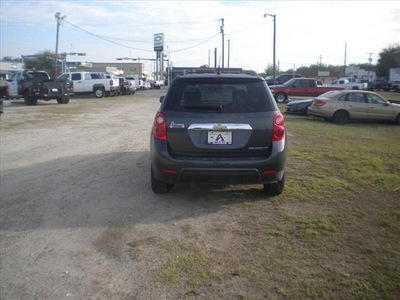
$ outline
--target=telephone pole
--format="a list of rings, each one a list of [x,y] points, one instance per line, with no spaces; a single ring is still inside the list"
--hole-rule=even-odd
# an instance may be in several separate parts
[[[58,11],[55,15],[56,20],[57,24],[56,39],[55,57],[55,61],[54,59],[55,65],[55,69],[54,78],[56,78],[58,73],[58,48],[59,34],[59,30],[60,22],[67,17],[66,16],[65,14],[63,17],[60,17],[61,13],[59,12]]]
[[[222,36],[222,73],[224,69],[224,18],[221,19],[222,23],[222,24],[220,28],[220,32]]]
[[[275,14],[271,14],[265,13],[264,16],[265,19],[267,16],[271,16],[273,19],[273,78],[274,86],[276,83],[276,16]]]
[[[371,63],[373,59],[372,60],[372,55],[375,53],[366,53],[369,54],[368,62],[369,60],[368,69],[368,83],[370,80],[370,75]]]

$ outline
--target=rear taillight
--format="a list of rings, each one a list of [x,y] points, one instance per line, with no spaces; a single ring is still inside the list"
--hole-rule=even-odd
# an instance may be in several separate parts
[[[282,114],[279,112],[274,116],[273,123],[273,141],[281,141],[285,136],[285,122]]]
[[[316,100],[313,102],[313,106],[315,106],[319,107],[324,105],[328,102],[320,100]]]
[[[113,86],[114,85],[114,81],[112,80],[110,80],[110,86]]]
[[[165,141],[167,140],[166,125],[166,119],[165,115],[161,113],[157,113],[155,117],[154,124],[154,134],[156,139]]]

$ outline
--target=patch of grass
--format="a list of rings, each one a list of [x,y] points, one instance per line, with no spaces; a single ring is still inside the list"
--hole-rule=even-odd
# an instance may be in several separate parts
[[[320,235],[325,235],[329,233],[329,232],[333,232],[337,230],[338,222],[337,218],[329,217],[323,217],[315,219],[307,219],[297,222],[295,230],[295,235],[302,237],[317,237]]]
[[[160,268],[155,274],[155,279],[165,284],[171,284],[176,285],[180,283],[185,283],[191,287],[194,287],[198,285],[204,285],[213,281],[216,277],[215,273],[210,270],[213,264],[213,260],[199,253],[193,253],[180,256],[170,257]]]
[[[384,213],[380,220],[380,225],[390,230],[391,229],[396,230],[400,230],[400,209],[396,209],[396,210]]]

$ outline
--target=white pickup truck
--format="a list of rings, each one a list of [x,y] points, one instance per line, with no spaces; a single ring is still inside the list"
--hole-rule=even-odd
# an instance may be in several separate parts
[[[73,82],[74,90],[75,95],[88,95],[93,94],[96,98],[101,98],[105,96],[113,96],[119,94],[119,86],[118,79],[112,78],[101,78],[101,76],[95,76],[95,74],[88,72],[68,72],[60,75],[57,79],[65,80],[67,79]]]
[[[352,78],[348,77],[345,77],[334,80],[330,85],[343,87],[347,90],[365,90],[368,88],[368,84],[366,83],[361,83],[357,81],[357,79]]]

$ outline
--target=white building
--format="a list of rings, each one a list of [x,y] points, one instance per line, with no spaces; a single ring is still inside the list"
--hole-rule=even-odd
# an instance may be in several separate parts
[[[360,80],[365,80],[372,81],[376,79],[376,72],[374,71],[370,71],[363,69],[362,70],[359,66],[353,65],[349,65],[351,66],[347,66],[345,72],[345,77],[349,77],[354,78]]]
[[[389,71],[389,82],[396,81],[400,81],[400,68],[391,68]]]

